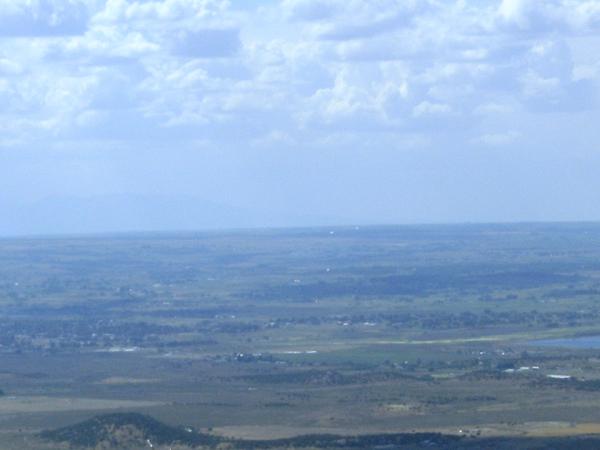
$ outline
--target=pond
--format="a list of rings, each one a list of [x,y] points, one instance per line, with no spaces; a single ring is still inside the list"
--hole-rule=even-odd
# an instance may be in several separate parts
[[[600,335],[596,335],[592,336],[585,336],[569,338],[549,339],[545,339],[529,341],[529,344],[538,346],[563,348],[580,349],[600,349]]]

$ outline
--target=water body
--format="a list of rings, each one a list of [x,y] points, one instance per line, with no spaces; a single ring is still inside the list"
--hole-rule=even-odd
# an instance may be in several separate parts
[[[546,339],[530,341],[529,344],[537,346],[562,348],[581,349],[600,349],[600,335],[596,335],[592,336],[586,336],[569,338],[551,339]]]

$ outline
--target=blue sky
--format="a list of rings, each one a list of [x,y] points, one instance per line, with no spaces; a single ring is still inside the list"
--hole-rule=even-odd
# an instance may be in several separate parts
[[[598,97],[600,66],[600,0],[507,0],[499,1],[377,0],[163,0],[0,0],[0,203],[8,211],[51,198],[103,198],[107,196],[166,196],[204,199],[248,211],[265,220],[260,224],[457,222],[543,220],[599,220],[600,119]],[[272,215],[289,219],[271,221]]]

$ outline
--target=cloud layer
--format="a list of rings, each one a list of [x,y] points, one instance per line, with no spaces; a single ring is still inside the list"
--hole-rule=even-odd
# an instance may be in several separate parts
[[[504,0],[500,1],[380,0],[269,0],[0,0],[0,155],[39,151],[49,162],[58,156],[79,165],[82,155],[108,147],[114,152],[142,152],[174,145],[234,164],[247,163],[245,155],[268,155],[264,165],[286,164],[273,155],[284,152],[309,164],[328,159],[327,152],[350,155],[358,164],[365,152],[391,164],[398,161],[387,152],[430,152],[429,162],[443,152],[460,156],[465,151],[545,151],[563,142],[552,135],[580,141],[577,152],[594,152],[595,131],[581,130],[581,124],[598,119],[598,91],[600,57],[600,0]]]
[[[370,131],[415,129],[484,121],[487,116],[521,111],[546,112],[596,108],[597,61],[575,61],[570,41],[595,37],[600,29],[600,3],[596,1],[546,1],[506,0],[502,2],[370,1],[345,1],[287,0],[243,11],[224,0],[107,1],[47,0],[4,0],[0,8],[0,71],[4,135],[18,141],[42,132],[68,137],[97,129],[110,134],[111,118],[124,115],[132,128],[193,126],[248,127],[250,133],[303,135],[309,139],[323,137],[305,131],[306,127],[332,130],[368,124]],[[264,114],[285,122],[285,130],[269,129]],[[115,128],[116,137],[123,138],[123,129]]]

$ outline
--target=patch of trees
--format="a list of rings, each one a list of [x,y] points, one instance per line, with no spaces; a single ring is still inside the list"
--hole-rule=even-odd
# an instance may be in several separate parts
[[[577,276],[564,274],[547,269],[515,268],[507,268],[472,266],[465,267],[447,266],[420,268],[409,274],[401,274],[376,277],[341,277],[333,281],[319,281],[303,284],[289,284],[274,286],[266,286],[261,289],[245,292],[239,295],[245,298],[274,300],[275,299],[287,299],[299,301],[305,301],[317,298],[339,297],[351,295],[364,296],[373,296],[424,295],[451,290],[478,292],[502,289],[524,289],[556,284],[572,283],[579,280]]]
[[[418,376],[390,371],[374,372],[370,371],[349,373],[344,373],[334,370],[306,370],[302,371],[295,371],[263,374],[247,376],[243,378],[253,382],[269,384],[293,384],[316,385],[337,385],[366,384],[380,382],[406,380],[424,382],[432,382],[435,380],[429,375]]]
[[[366,323],[383,324],[387,326],[403,329],[408,328],[443,329],[468,328],[479,328],[503,325],[525,324],[546,327],[558,326],[562,324],[580,324],[592,321],[600,317],[597,311],[539,311],[535,310],[525,311],[494,311],[486,308],[483,312],[464,311],[460,312],[444,311],[420,311],[396,313],[378,313],[348,314],[318,317],[314,316],[282,318],[272,319],[266,327],[271,328],[279,328],[291,325],[304,325],[317,326],[323,324],[333,323],[353,325],[360,325]]]
[[[573,377],[565,379],[545,378],[535,379],[531,384],[536,387],[549,387],[563,389],[572,389],[582,391],[596,392],[600,390],[600,379],[586,380]]]

